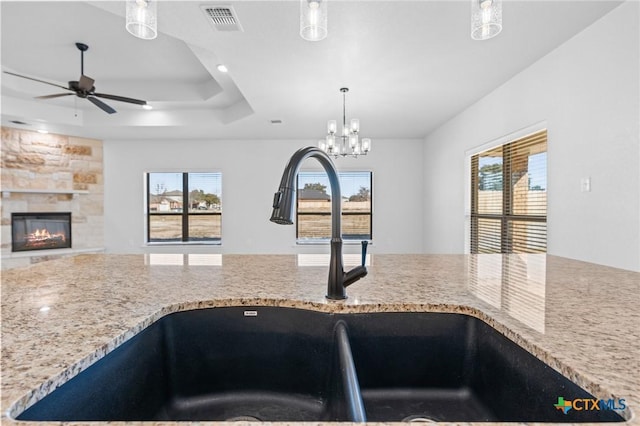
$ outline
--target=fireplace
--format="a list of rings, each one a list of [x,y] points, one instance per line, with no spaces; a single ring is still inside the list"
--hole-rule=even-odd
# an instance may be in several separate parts
[[[52,249],[71,248],[71,212],[65,212],[61,213],[55,212],[47,212],[45,213],[12,213],[11,221],[12,231],[12,252],[35,250]]]

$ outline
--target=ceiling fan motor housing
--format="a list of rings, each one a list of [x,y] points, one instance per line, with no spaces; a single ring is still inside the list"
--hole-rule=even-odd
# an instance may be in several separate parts
[[[90,90],[84,90],[79,87],[79,82],[77,81],[69,81],[68,83],[69,85],[69,89],[75,91],[77,95],[78,96],[82,98],[86,98],[89,94],[95,91],[95,86],[92,86]]]

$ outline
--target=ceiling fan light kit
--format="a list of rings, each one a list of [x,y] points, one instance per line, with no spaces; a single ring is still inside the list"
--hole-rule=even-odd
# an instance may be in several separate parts
[[[95,80],[84,75],[84,52],[88,50],[88,45],[79,42],[74,44],[81,53],[81,74],[79,80],[75,81],[69,81],[67,87],[46,81],[6,71],[5,73],[22,78],[46,84],[66,90],[72,93],[62,93],[40,96],[35,99],[51,99],[66,96],[75,95],[80,98],[86,99],[108,114],[112,114],[117,111],[98,98],[102,98],[112,100],[140,105],[147,105],[147,101],[116,95],[106,94],[100,93],[96,93],[94,84]]]
[[[141,39],[150,40],[157,38],[157,0],[126,0],[126,28],[129,33]]]

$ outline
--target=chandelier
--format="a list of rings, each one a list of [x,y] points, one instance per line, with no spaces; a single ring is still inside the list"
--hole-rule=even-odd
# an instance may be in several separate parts
[[[348,156],[349,155],[355,157],[359,155],[366,155],[371,149],[371,139],[367,138],[359,139],[359,119],[351,119],[348,127],[346,117],[346,94],[350,89],[341,87],[340,91],[343,95],[343,108],[342,131],[340,135],[337,135],[337,124],[336,120],[329,120],[327,127],[327,136],[323,139],[319,140],[318,145],[320,149],[335,158]]]

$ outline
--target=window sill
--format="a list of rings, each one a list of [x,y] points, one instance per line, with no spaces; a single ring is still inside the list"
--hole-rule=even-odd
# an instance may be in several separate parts
[[[150,247],[165,246],[192,246],[197,245],[218,246],[222,246],[222,241],[205,242],[207,241],[189,241],[185,242],[181,241],[177,241],[175,242],[145,242],[144,246]]]
[[[323,240],[311,241],[299,240],[295,241],[297,246],[313,246],[330,245],[330,239],[325,239]],[[368,245],[373,245],[373,241],[365,239],[361,240],[343,240],[343,245],[360,245],[362,241],[368,241]]]
[[[330,254],[297,254],[297,262],[298,266],[330,266]],[[349,267],[361,265],[362,258],[360,254],[343,254],[343,266],[347,266]],[[372,259],[370,254],[367,254],[365,258],[365,266],[370,266]]]

